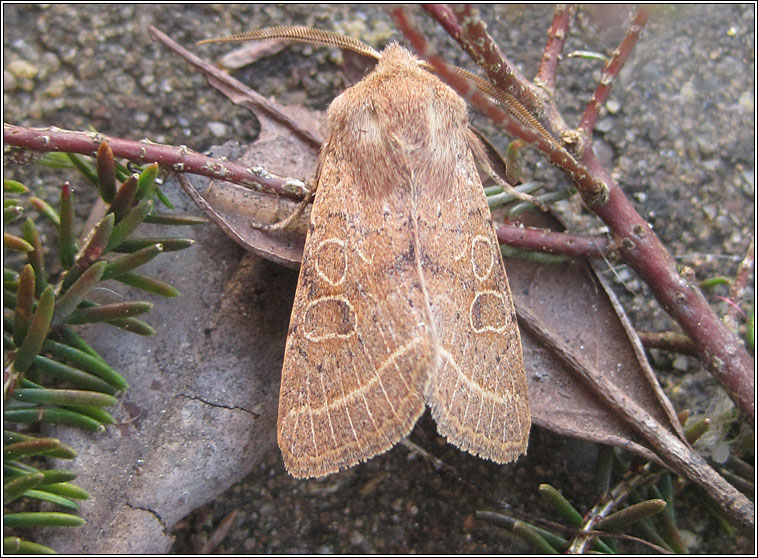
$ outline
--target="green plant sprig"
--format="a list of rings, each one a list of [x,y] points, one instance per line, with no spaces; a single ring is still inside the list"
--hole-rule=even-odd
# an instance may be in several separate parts
[[[75,201],[71,183],[64,180],[57,208],[40,198],[34,197],[22,183],[4,179],[4,215],[7,224],[22,217],[27,204],[35,209],[22,225],[20,237],[4,231],[4,247],[26,253],[27,264],[20,269],[4,268],[4,421],[11,428],[3,433],[5,502],[4,521],[6,528],[49,526],[76,526],[84,524],[76,501],[89,499],[89,494],[71,482],[77,475],[65,469],[39,470],[24,461],[33,458],[73,459],[77,452],[54,437],[42,437],[31,433],[28,428],[40,423],[73,425],[87,431],[99,431],[116,422],[106,408],[118,404],[118,395],[128,388],[127,381],[73,329],[79,323],[104,323],[142,335],[153,335],[154,328],[135,317],[152,309],[152,303],[124,299],[114,303],[98,303],[88,298],[104,281],[111,280],[168,298],[181,294],[170,284],[137,272],[141,267],[166,251],[182,250],[194,244],[191,239],[167,236],[140,238],[134,233],[143,222],[168,225],[198,224],[206,221],[192,216],[154,213],[155,199],[169,209],[175,209],[158,185],[160,169],[157,164],[129,168],[115,160],[108,144],[102,143],[95,159],[71,153],[48,153],[37,162],[56,169],[77,169],[98,191],[108,208],[102,219],[85,235],[80,248],[75,227]],[[55,279],[45,265],[45,238],[39,233],[34,216],[42,216],[58,233],[58,259],[62,273]],[[10,534],[4,538],[3,550],[7,553],[52,553],[52,549]],[[14,511],[16,500],[44,501],[60,511]]]

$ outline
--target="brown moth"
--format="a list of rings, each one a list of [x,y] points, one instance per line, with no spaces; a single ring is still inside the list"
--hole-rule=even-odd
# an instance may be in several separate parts
[[[285,351],[279,405],[278,440],[287,470],[295,477],[319,477],[355,465],[389,449],[410,432],[428,404],[440,434],[463,450],[500,463],[510,462],[526,451],[531,422],[519,331],[501,254],[476,164],[485,157],[481,141],[469,130],[466,103],[403,47],[391,43],[378,57],[378,65],[367,77],[337,97],[328,109],[328,137],[321,149],[313,205]],[[309,37],[302,40],[346,46],[338,42]],[[250,33],[231,40],[251,39]],[[259,31],[254,38],[271,36]]]

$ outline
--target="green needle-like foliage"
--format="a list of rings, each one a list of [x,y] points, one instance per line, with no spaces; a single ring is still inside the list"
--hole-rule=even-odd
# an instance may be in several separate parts
[[[18,537],[4,537],[3,552],[7,554],[55,554],[56,552],[51,548],[29,541],[24,540]]]
[[[64,180],[57,207],[38,197],[22,198],[29,190],[19,182],[4,180],[4,193],[21,197],[4,199],[5,223],[18,219],[30,205],[58,231],[58,264],[50,268],[64,270],[60,277],[50,277],[43,256],[46,250],[34,219],[30,217],[22,224],[20,237],[4,230],[4,248],[25,252],[28,263],[19,269],[4,268],[4,343],[6,368],[4,378],[4,422],[12,429],[3,431],[5,528],[48,526],[82,526],[76,501],[89,499],[89,494],[71,482],[77,475],[65,469],[41,470],[28,464],[25,460],[46,458],[73,459],[78,453],[54,437],[40,437],[24,431],[32,424],[69,424],[94,433],[116,422],[106,408],[118,403],[117,395],[128,388],[128,383],[75,330],[76,324],[103,322],[137,334],[151,335],[154,328],[134,317],[150,311],[152,303],[134,300],[96,303],[87,298],[105,281],[111,279],[162,296],[177,296],[179,291],[165,282],[134,272],[165,251],[181,250],[194,244],[190,239],[167,236],[156,238],[133,238],[134,232],[152,214],[155,195],[169,208],[173,208],[155,183],[160,169],[155,163],[130,176],[124,165],[114,160],[110,147],[104,142],[98,150],[96,162],[76,154],[45,154],[39,162],[56,169],[79,169],[110,206],[104,218],[86,235],[80,250],[76,243],[82,231],[75,230],[75,208],[72,184]],[[50,553],[54,550],[6,532],[3,549],[4,553]],[[155,219],[164,223],[196,224],[199,220],[167,215]],[[30,502],[44,501],[59,511],[30,511]],[[14,513],[15,501],[27,500],[23,512]],[[121,255],[111,255],[117,247]]]
[[[94,264],[85,271],[66,291],[59,299],[56,303],[55,310],[53,317],[53,327],[64,323],[74,310],[83,302],[89,291],[93,289],[102,276],[107,265],[107,261],[101,261]]]
[[[144,264],[150,261],[163,252],[163,247],[160,243],[140,249],[128,255],[117,259],[109,263],[103,274],[102,279],[109,279],[120,275],[125,272],[131,271]]]
[[[138,175],[131,175],[118,189],[114,197],[108,210],[108,214],[113,214],[117,219],[121,219],[132,206],[136,196],[138,185]]]
[[[609,531],[617,531],[623,529],[640,520],[656,514],[663,510],[666,506],[666,501],[658,499],[652,499],[629,506],[610,515],[598,523],[596,528]]]
[[[74,228],[74,212],[73,193],[70,184],[65,182],[61,191],[60,210],[59,244],[61,264],[64,269],[70,269],[73,264],[77,249]]]
[[[561,517],[565,521],[572,527],[581,527],[582,523],[582,516],[570,502],[555,488],[548,484],[540,484],[539,489],[540,495],[548,502]]]
[[[22,238],[9,233],[4,233],[3,238],[3,244],[5,248],[16,251],[25,252],[30,252],[34,250],[34,246]],[[5,216],[6,222],[13,220]]]
[[[152,199],[153,197],[155,180],[157,178],[159,170],[159,165],[156,163],[150,165],[139,175],[138,182],[137,193],[136,198],[140,200],[143,199]]]
[[[28,188],[21,183],[14,180],[4,179],[3,184],[3,189],[4,193],[17,194],[21,194],[29,192]]]
[[[55,512],[23,512],[19,513],[8,513],[4,515],[5,527],[63,526],[80,526],[85,523],[84,519],[72,514]]]
[[[22,228],[22,237],[33,247],[32,251],[27,252],[27,256],[31,265],[34,269],[36,276],[36,284],[35,292],[38,297],[47,286],[47,278],[44,266],[43,252],[40,237],[35,224],[31,218],[27,218]]]
[[[31,324],[31,320],[34,306],[35,278],[34,268],[29,264],[24,266],[18,281],[16,296],[16,304],[13,328],[13,338],[14,344],[18,347],[22,345]]]
[[[113,153],[107,142],[103,141],[98,149],[97,156],[97,174],[101,197],[106,203],[111,203],[116,193],[116,168]]]
[[[46,217],[55,225],[59,227],[60,225],[60,217],[53,207],[44,200],[40,198],[35,197],[31,197],[29,200],[36,210]]]
[[[48,339],[44,345],[45,350],[53,356],[67,361],[81,370],[89,372],[95,375],[120,390],[125,390],[128,386],[128,384],[121,375],[106,363],[86,352],[67,344]]]
[[[12,369],[14,373],[21,374],[29,368],[39,353],[47,336],[53,315],[55,297],[52,285],[48,286],[41,295],[35,312],[31,317],[27,331],[23,342],[17,351],[13,362]]]
[[[149,215],[153,208],[153,202],[150,200],[143,200],[126,213],[126,214],[114,228],[107,245],[106,250],[111,250],[116,247],[134,231],[145,219]]]
[[[543,554],[585,552],[589,550],[596,553],[618,554],[617,539],[614,534],[624,533],[630,529],[638,542],[661,552],[687,553],[687,549],[676,526],[673,510],[673,491],[670,474],[655,470],[657,466],[649,463],[634,473],[620,467],[614,470],[613,465],[618,459],[618,453],[611,448],[605,448],[609,451],[602,451],[597,462],[597,477],[602,480],[599,484],[598,500],[594,507],[583,514],[565,497],[552,486],[545,484],[539,486],[540,496],[558,513],[565,527],[556,531],[515,519],[502,513],[487,511],[477,511],[476,517],[499,527],[511,530],[525,541],[537,552]],[[562,537],[566,532],[573,533],[570,541]],[[614,486],[610,486],[610,478],[614,478],[619,482]]]
[[[525,540],[539,552],[545,554],[559,554],[559,551],[556,549],[535,530],[529,525],[523,522],[517,521],[513,527],[513,531]]]
[[[4,500],[6,504],[16,499],[28,490],[32,489],[42,484],[44,477],[41,473],[29,473],[14,478],[6,482],[3,487],[4,495]]]

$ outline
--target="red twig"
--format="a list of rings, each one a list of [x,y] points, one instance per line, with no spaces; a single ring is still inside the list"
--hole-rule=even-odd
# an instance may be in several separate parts
[[[448,12],[453,14],[460,29],[459,33],[453,36],[476,64],[485,70],[489,79],[499,87],[514,96],[531,114],[548,123],[551,130],[560,137],[568,128],[547,91],[530,83],[521,72],[502,52],[487,31],[484,23],[480,18],[477,10],[467,5],[455,5],[455,9],[447,8]],[[558,151],[564,147],[556,143]],[[562,168],[560,163],[553,163]],[[429,11],[436,17],[436,13]]]
[[[737,304],[744,297],[747,284],[754,267],[754,240],[752,238],[745,256],[739,265],[735,279],[730,289],[729,298]],[[738,331],[739,321],[739,317],[741,310],[738,305],[736,308],[730,306],[727,310],[724,319],[725,324],[734,331]]]
[[[639,215],[620,189],[614,185],[611,189],[608,203],[595,208],[595,212],[609,227],[617,241],[618,248],[622,257],[650,287],[657,299],[663,307],[679,324],[695,345],[700,360],[711,372],[751,422],[754,417],[754,360],[747,352],[740,339],[719,318],[710,306],[695,282],[690,281],[678,273],[676,263],[647,223]]]
[[[451,8],[445,4],[421,4],[422,8],[426,11],[446,30],[449,35],[457,41],[460,42],[461,38],[461,30],[456,17]]]
[[[587,106],[578,127],[582,135],[582,141],[587,143],[591,141],[591,135],[601,107],[607,99],[611,89],[612,83],[625,63],[639,37],[640,33],[648,18],[648,9],[644,5],[638,11],[626,35],[605,66],[602,72],[600,81],[597,86],[590,101]]]
[[[659,332],[637,331],[638,335],[643,345],[646,349],[655,348],[693,356],[697,355],[696,349],[691,339],[685,335],[675,332]]]
[[[608,380],[608,376],[586,359],[586,355],[571,351],[559,337],[548,335],[546,325],[529,309],[522,306],[517,306],[519,325],[529,331],[543,346],[547,348],[568,368],[585,380],[588,388],[623,418],[627,424],[646,439],[671,470],[695,483],[707,493],[730,517],[738,522],[745,530],[754,531],[754,505],[712,469],[702,457],[678,437],[665,428],[625,391]]]
[[[559,56],[563,49],[567,35],[570,16],[573,11],[573,6],[564,4],[560,4],[555,6],[553,19],[544,51],[539,70],[535,78],[535,83],[539,84],[552,95],[555,85],[555,79]]]
[[[606,258],[613,248],[610,244],[607,235],[587,236],[581,236],[568,233],[552,231],[544,229],[529,228],[510,225],[501,225],[497,227],[496,232],[499,242],[515,248],[564,255],[573,258],[591,258],[595,259]]]
[[[295,200],[301,199],[306,191],[302,181],[273,175],[261,167],[247,167],[229,161],[208,157],[182,146],[178,147],[153,143],[146,140],[136,141],[106,136],[98,133],[71,131],[54,128],[27,128],[4,124],[4,144],[41,152],[51,152],[58,151],[95,156],[102,141],[108,142],[115,156],[139,163],[151,163],[155,162],[176,172],[186,172],[231,182],[257,190],[270,192]]]
[[[516,65],[507,58],[486,30],[486,26],[479,16],[479,11],[468,4],[457,4],[452,7],[461,31],[456,39],[477,65],[484,69],[489,79],[503,90],[512,94],[533,114],[538,115],[543,114],[544,101],[540,96],[538,88],[532,86]]]

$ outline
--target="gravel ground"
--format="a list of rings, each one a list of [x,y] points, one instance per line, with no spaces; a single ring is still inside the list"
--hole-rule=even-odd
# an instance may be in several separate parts
[[[754,5],[666,7],[651,19],[599,122],[596,146],[639,209],[682,263],[694,268],[699,278],[733,274],[754,232]],[[233,136],[242,142],[254,140],[257,127],[247,111],[230,104],[198,75],[147,37],[146,27],[153,24],[204,57],[230,49],[190,46],[203,38],[280,23],[327,27],[355,34],[378,47],[397,36],[386,13],[370,7],[275,5],[7,5],[3,6],[4,122],[82,130],[91,126],[108,135],[187,145],[200,152]],[[402,447],[358,467],[320,481],[301,482],[288,477],[275,453],[250,476],[177,526],[176,553],[197,551],[227,513],[238,510],[237,525],[216,551],[223,553],[402,552],[419,553],[526,553],[530,549],[519,539],[474,519],[476,509],[495,509],[500,500],[539,516],[553,518],[537,497],[537,486],[544,481],[555,485],[579,507],[590,507],[596,447],[534,428],[527,457],[503,468],[459,452],[441,441],[427,415],[412,438],[454,467],[459,475],[437,470]],[[295,46],[238,74],[239,79],[281,102],[323,110],[344,85],[337,63],[340,57],[328,49]],[[536,70],[551,14],[549,6],[487,6],[484,17],[504,51],[530,74]],[[699,504],[700,495],[686,487],[679,492],[679,522],[695,553],[753,552],[751,539],[726,536]],[[694,360],[657,352],[652,356],[677,407],[700,408],[713,397],[712,384]],[[565,61],[559,72],[558,100],[569,122],[575,122],[599,75],[600,65],[576,58]],[[618,288],[634,323],[646,329],[665,330],[672,324],[634,274],[623,267],[616,270],[625,287]],[[610,52],[620,36],[610,23],[599,27],[602,15],[597,8],[582,13],[572,31],[568,48]],[[467,66],[466,59],[436,30],[435,40],[451,62]],[[13,170],[40,193],[46,173],[33,169]],[[532,156],[524,166],[537,177],[550,180],[557,176]],[[571,222],[574,230],[591,231],[596,226],[583,211]],[[475,117],[474,122],[488,132],[487,122]],[[694,387],[708,394],[696,400]]]

